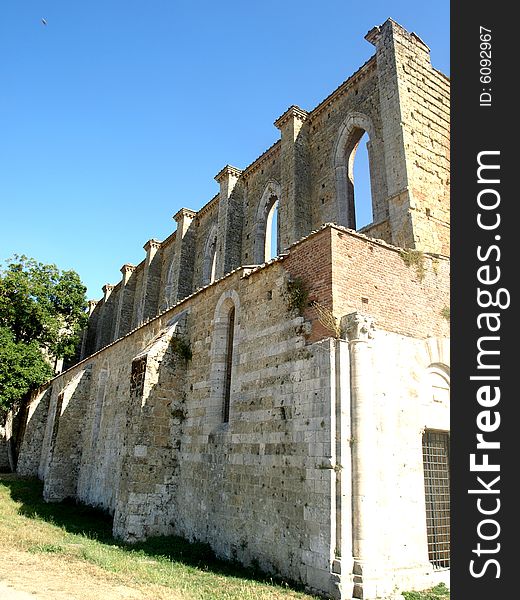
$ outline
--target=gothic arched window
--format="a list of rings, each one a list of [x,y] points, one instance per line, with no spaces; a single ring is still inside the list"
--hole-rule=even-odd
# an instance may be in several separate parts
[[[213,225],[207,238],[204,250],[202,281],[202,285],[207,285],[216,280],[217,236],[217,229],[216,225]]]
[[[279,202],[277,196],[272,196],[268,208],[265,231],[264,260],[267,261],[277,256],[279,252],[278,243],[278,210]]]
[[[281,193],[281,185],[277,182],[272,180],[267,183],[261,198],[257,209],[254,245],[254,259],[257,264],[263,263],[277,256],[281,252],[280,235],[279,208]]]
[[[358,113],[352,113],[346,120],[341,128],[336,142],[334,154],[334,164],[336,184],[337,208],[337,219],[339,224],[357,230],[375,221],[374,199],[371,188],[371,140],[373,133],[372,123],[366,116]],[[356,186],[353,185],[356,175]]]

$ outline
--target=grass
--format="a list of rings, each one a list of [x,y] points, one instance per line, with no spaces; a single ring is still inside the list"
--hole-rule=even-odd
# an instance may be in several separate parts
[[[144,590],[153,590],[154,598],[159,596],[157,590],[161,590],[168,596],[190,600],[310,600],[317,598],[284,583],[275,581],[253,569],[247,569],[236,564],[219,560],[206,544],[189,542],[174,536],[155,538],[133,545],[122,543],[111,536],[112,519],[102,512],[71,502],[46,504],[42,499],[42,485],[38,480],[22,478],[12,474],[0,474],[0,550],[5,553],[13,549],[34,555],[49,556],[63,561],[95,566],[110,579],[115,575],[118,583]]]
[[[13,474],[0,474],[0,552],[7,556],[12,549],[48,560],[60,561],[63,566],[73,566],[79,577],[83,571],[93,572],[96,578],[103,578],[109,583],[121,584],[135,588],[155,599],[210,600],[312,600],[316,598],[284,583],[274,581],[257,570],[246,569],[236,564],[219,560],[206,544],[188,542],[176,536],[151,538],[139,544],[129,545],[114,539],[111,533],[112,519],[104,513],[73,502],[45,503],[42,499],[42,484],[38,480],[19,477]],[[449,591],[442,584],[423,592],[403,592],[404,600],[449,600]]]
[[[403,596],[405,600],[449,600],[450,594],[448,588],[442,583],[433,588],[422,592],[403,592]]]

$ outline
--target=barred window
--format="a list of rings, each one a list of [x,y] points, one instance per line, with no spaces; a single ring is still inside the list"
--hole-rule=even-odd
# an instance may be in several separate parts
[[[436,431],[425,430],[422,441],[426,508],[426,521],[429,559],[433,566],[438,569],[450,567],[450,498],[449,433]]]

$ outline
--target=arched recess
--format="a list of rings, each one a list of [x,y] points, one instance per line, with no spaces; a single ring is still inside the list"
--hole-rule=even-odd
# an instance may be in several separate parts
[[[110,372],[108,362],[105,360],[98,374],[93,416],[92,419],[91,442],[91,449],[95,451],[99,435],[101,424],[103,409],[105,403],[107,383],[109,382]]]
[[[432,363],[427,370],[427,377],[429,389],[431,399],[435,402],[440,402],[445,404],[449,404],[450,386],[450,371],[448,366],[441,363]]]
[[[354,162],[359,143],[364,134],[368,134],[369,141],[367,145],[370,149],[371,142],[374,138],[374,128],[371,119],[366,115],[356,112],[352,112],[347,117],[339,129],[333,152],[333,164],[335,176],[338,224],[351,228],[356,230],[356,221],[354,195]],[[372,190],[371,208],[372,212],[372,220],[374,220],[375,208],[374,195]],[[371,169],[370,159],[369,168]]]
[[[280,230],[278,218],[279,217],[278,208],[281,195],[281,185],[275,180],[269,180],[265,187],[257,209],[254,239],[254,250],[253,254],[255,263],[259,264],[263,263],[272,258],[272,249],[276,248],[275,256],[280,252]],[[276,223],[276,231],[272,231],[273,219]]]
[[[211,350],[211,373],[210,378],[211,382],[210,405],[208,409],[209,421],[214,425],[225,424],[233,419],[233,398],[237,389],[237,383],[236,371],[239,360],[240,314],[240,302],[238,294],[233,289],[223,293],[218,302],[215,310],[213,322],[213,338]]]
[[[175,272],[175,255],[173,255],[170,262],[167,274],[166,283],[164,288],[164,292],[163,299],[161,306],[161,311],[167,310],[169,308],[174,304],[173,299],[174,278]]]
[[[205,243],[203,256],[202,277],[202,285],[207,285],[213,282],[216,276],[216,260],[217,238],[217,226],[215,222],[211,227]]]

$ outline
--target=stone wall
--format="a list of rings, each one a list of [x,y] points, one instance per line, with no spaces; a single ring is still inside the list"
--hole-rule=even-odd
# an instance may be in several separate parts
[[[419,281],[395,249],[341,228],[327,226],[292,246],[286,255],[260,268],[241,268],[192,295],[176,306],[65,372],[31,400],[18,471],[43,477],[45,498],[54,501],[70,496],[113,513],[115,535],[131,541],[152,535],[175,534],[209,543],[220,556],[259,566],[338,598],[358,589],[352,508],[354,469],[351,414],[352,360],[349,340],[333,340],[311,306],[291,308],[290,282],[300,278],[312,299],[337,311],[339,316],[357,311],[357,298],[368,297],[376,332],[367,355],[371,366],[361,383],[370,387],[375,437],[371,437],[370,470],[379,486],[372,498],[380,519],[377,547],[364,567],[363,586],[368,598],[382,597],[404,581],[432,582],[437,579],[427,559],[420,451],[421,427],[447,428],[447,404],[438,404],[429,397],[424,382],[429,365],[449,365],[442,315],[414,315],[415,305],[422,306],[447,293],[448,279],[444,267]],[[222,416],[230,307],[235,309],[229,419]],[[417,517],[406,531],[393,531],[394,515],[413,514]],[[405,306],[400,313],[384,303],[391,289]]]
[[[210,282],[214,254],[215,258],[214,278],[219,278],[242,265],[264,263],[267,212],[275,197],[279,202],[278,253],[329,221],[356,230],[353,165],[360,138],[367,132],[372,194],[372,221],[362,232],[398,247],[445,255],[449,255],[449,80],[431,66],[428,48],[417,35],[409,33],[391,19],[367,33],[366,39],[376,47],[375,55],[310,112],[293,105],[275,121],[281,139],[243,170],[227,165],[215,176],[221,191],[198,212],[184,209],[176,213],[177,229],[164,243],[152,239],[145,245],[146,257],[129,276],[124,269],[121,284],[105,288],[105,296],[93,313],[83,357],[101,348]]]
[[[104,287],[104,300],[91,304],[91,318],[84,339],[82,361],[50,382],[30,399],[18,471],[43,478],[45,499],[55,501],[69,496],[109,511],[114,517],[114,534],[129,541],[173,533],[209,543],[218,555],[261,567],[335,598],[394,599],[401,588],[426,587],[446,577],[447,571],[435,571],[428,559],[421,439],[425,429],[448,431],[449,356],[447,310],[449,306],[447,104],[448,80],[431,67],[426,45],[390,20],[366,34],[377,54],[310,113],[294,105],[275,121],[281,139],[244,170],[227,165],[215,176],[221,191],[198,212],[182,208],[174,217],[178,229],[164,241],[150,240],[145,244],[146,257],[138,266],[123,265],[121,282]],[[373,222],[356,233],[352,166],[359,139],[368,132]],[[279,256],[265,263],[267,215],[277,199]]]

